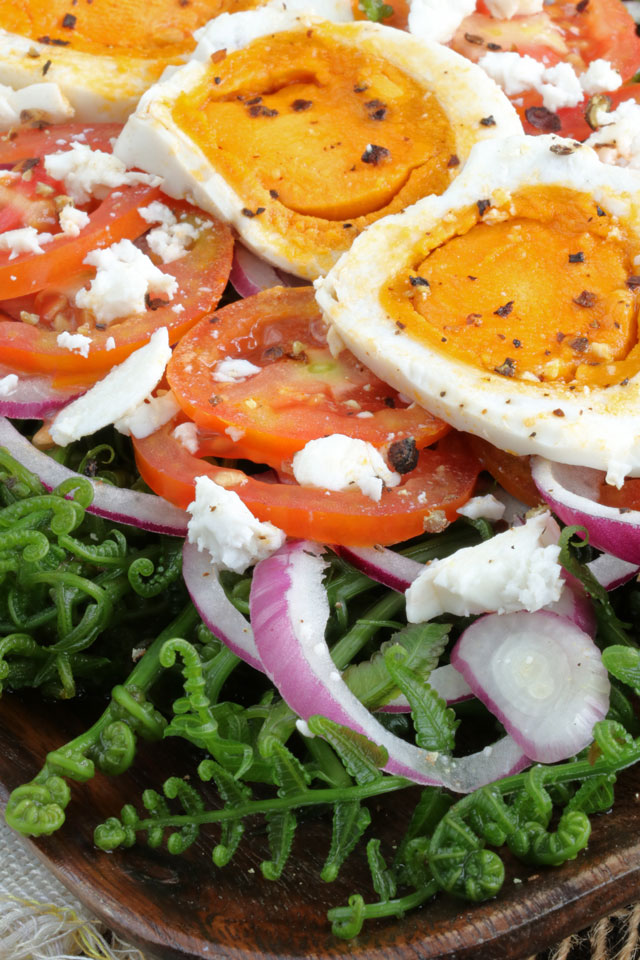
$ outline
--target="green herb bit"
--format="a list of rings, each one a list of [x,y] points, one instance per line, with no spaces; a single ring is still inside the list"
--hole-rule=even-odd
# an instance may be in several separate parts
[[[392,16],[394,12],[394,8],[380,0],[360,0],[360,7],[365,13],[368,19],[374,22],[379,22]]]

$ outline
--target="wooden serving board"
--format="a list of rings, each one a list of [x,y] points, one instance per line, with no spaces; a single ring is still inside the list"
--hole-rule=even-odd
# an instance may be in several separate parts
[[[138,806],[142,789],[159,788],[168,775],[185,773],[191,766],[183,745],[167,741],[163,770],[157,765],[158,747],[154,743],[141,751],[133,771],[112,780],[100,775],[85,785],[75,784],[65,826],[56,835],[33,842],[35,851],[74,894],[121,935],[162,959],[269,960],[292,958],[327,960],[346,956],[370,960],[430,960],[437,957],[480,960],[521,960],[640,897],[640,768],[627,771],[618,781],[614,812],[594,818],[590,849],[562,868],[535,871],[505,857],[509,876],[498,899],[474,906],[442,896],[402,919],[370,923],[356,940],[344,942],[333,937],[325,915],[328,908],[343,903],[357,890],[373,900],[364,855],[352,854],[335,884],[323,884],[318,876],[327,851],[329,831],[325,820],[316,814],[300,824],[294,854],[281,881],[264,881],[258,865],[267,854],[262,821],[249,826],[233,863],[220,871],[211,865],[211,851],[218,837],[213,827],[179,858],[143,845],[110,854],[95,849],[92,840],[93,827],[131,801]],[[4,807],[10,790],[35,776],[47,751],[76,735],[87,724],[74,704],[46,704],[4,695],[0,701],[0,804]],[[393,820],[403,815],[401,794],[387,798],[375,811],[377,835],[392,834]]]

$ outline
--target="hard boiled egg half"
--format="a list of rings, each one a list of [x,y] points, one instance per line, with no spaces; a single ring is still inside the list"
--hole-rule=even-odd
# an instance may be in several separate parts
[[[248,247],[275,265],[309,279],[325,273],[364,228],[385,215],[398,212],[428,193],[441,194],[458,173],[476,141],[505,136],[521,129],[516,113],[498,87],[477,67],[439,44],[428,44],[398,30],[369,22],[333,23],[290,11],[261,10],[219,17],[208,26],[195,58],[152,88],[142,98],[114,148],[126,163],[163,176],[167,193],[188,199],[233,225]]]
[[[459,429],[471,432],[515,454],[538,454],[555,461],[606,470],[608,482],[620,485],[626,475],[640,475],[640,346],[638,338],[640,275],[640,174],[600,163],[592,148],[552,136],[534,138],[516,137],[476,145],[462,174],[441,197],[429,196],[401,214],[379,222],[362,235],[326,278],[317,282],[317,300],[347,346],[383,379]]]

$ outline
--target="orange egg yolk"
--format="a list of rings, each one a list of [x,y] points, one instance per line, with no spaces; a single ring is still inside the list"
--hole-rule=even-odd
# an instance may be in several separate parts
[[[407,333],[467,363],[512,378],[605,386],[631,376],[640,369],[637,322],[639,277],[633,263],[640,246],[626,235],[620,225],[589,197],[561,188],[528,188],[504,207],[461,211],[452,236],[425,255],[417,254],[412,269],[397,277],[382,295],[383,303]]]
[[[430,192],[442,193],[453,177],[448,163],[454,151],[452,130],[435,96],[387,60],[340,39],[340,28],[329,23],[306,30],[288,31],[256,40],[246,47],[214,62],[203,84],[178,99],[172,115],[177,125],[188,133],[255,215],[257,207],[268,218],[279,215],[272,210],[274,203],[291,214],[331,221],[352,221],[362,217],[362,223],[337,223],[338,233],[352,227],[349,238],[368,221],[403,207]],[[303,229],[311,233],[314,228],[307,221]]]
[[[191,33],[220,13],[253,8],[259,4],[250,0],[81,0],[73,6],[69,0],[14,0],[3,5],[0,24],[4,30],[55,46],[68,46],[77,51],[100,55],[114,56],[118,54],[137,57],[171,59],[191,50],[196,45]]]

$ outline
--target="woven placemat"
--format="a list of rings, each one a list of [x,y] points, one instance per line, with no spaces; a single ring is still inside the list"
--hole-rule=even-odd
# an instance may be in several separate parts
[[[154,960],[149,955],[124,942],[91,914],[51,873],[17,834],[7,827],[0,815],[0,960],[139,960]],[[640,960],[640,903],[597,922],[589,930],[568,938],[554,948],[527,960]]]

